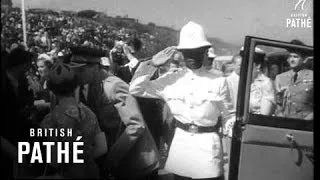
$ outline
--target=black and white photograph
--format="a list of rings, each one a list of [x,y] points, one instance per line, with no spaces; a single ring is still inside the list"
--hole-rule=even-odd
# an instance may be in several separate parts
[[[2,105],[0,139],[0,179],[93,179],[118,180],[314,180],[314,76],[313,72],[314,42],[314,0],[89,0],[1,0],[1,99]]]

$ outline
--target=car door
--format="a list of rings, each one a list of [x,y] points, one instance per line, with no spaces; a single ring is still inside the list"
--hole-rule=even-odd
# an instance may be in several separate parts
[[[276,116],[275,113],[271,115],[254,114],[250,109],[250,102],[253,67],[254,52],[257,47],[268,47],[265,49],[282,49],[293,48],[307,51],[313,54],[313,47],[294,45],[289,43],[247,36],[245,40],[243,59],[241,68],[238,94],[236,118],[236,122],[233,129],[230,163],[228,180],[309,180],[313,179],[314,168],[313,159],[313,121],[309,121],[296,118],[292,119]]]

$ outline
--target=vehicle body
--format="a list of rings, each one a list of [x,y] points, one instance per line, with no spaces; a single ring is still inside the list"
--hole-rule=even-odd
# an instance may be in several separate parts
[[[236,118],[236,122],[233,129],[232,145],[231,148],[228,180],[310,180],[314,178],[313,147],[313,121],[308,121],[300,119],[292,119],[273,116],[267,116],[249,113],[249,104],[250,92],[253,64],[253,54],[256,46],[264,46],[283,49],[292,48],[303,49],[313,54],[313,47],[307,46],[301,46],[290,44],[290,43],[248,36],[245,38],[244,55],[241,68],[238,95]],[[278,56],[278,62],[281,66],[281,72],[287,71],[286,58],[286,53],[281,53],[275,54],[269,53],[269,57]],[[277,58],[270,58],[274,62]]]

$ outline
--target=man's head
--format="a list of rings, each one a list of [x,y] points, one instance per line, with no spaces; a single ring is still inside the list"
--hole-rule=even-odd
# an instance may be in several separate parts
[[[203,65],[206,69],[210,69],[212,68],[212,64],[216,56],[216,54],[214,52],[214,48],[212,47],[208,49],[208,53],[207,54],[209,55],[205,56],[204,62],[203,60]]]
[[[202,66],[204,58],[207,58],[207,54],[208,50],[212,45],[211,43],[207,41],[203,28],[200,25],[193,22],[190,22],[183,26],[180,32],[179,44],[176,48],[181,52],[182,52],[186,65],[187,68],[192,69],[198,69]]]
[[[276,64],[272,64],[270,67],[269,73],[269,77],[273,80],[274,80],[276,76],[280,73],[280,67]]]
[[[242,60],[242,56],[240,54],[236,54],[238,55],[233,56],[232,61],[234,72],[239,75],[240,75],[240,72]]]
[[[289,54],[287,61],[288,62],[291,69],[300,69],[302,67],[307,56],[307,53],[302,50],[297,49],[293,48],[289,48],[288,50]],[[291,44],[300,45],[305,45],[304,43],[298,40],[293,40],[292,39]]]
[[[53,62],[51,57],[46,54],[41,54],[40,56],[39,54],[37,61],[37,65],[38,71],[41,77],[43,78],[47,78],[49,71],[49,70],[52,66]]]
[[[22,48],[20,47],[11,51],[8,55],[7,68],[8,70],[12,70],[14,69],[22,73],[23,73],[30,68],[32,60],[35,56],[35,54],[26,51]]]
[[[101,63],[101,57],[102,57],[106,56],[104,52],[96,49],[85,47],[78,47],[74,48],[70,48],[72,53],[69,60],[69,64],[74,70],[78,80],[79,85],[80,84],[85,84],[89,83],[93,81],[95,76],[99,71],[102,66]]]
[[[48,88],[52,91],[57,95],[62,96],[72,96],[73,93],[77,85],[76,77],[75,73],[73,69],[69,67],[70,66],[61,62],[56,62],[50,70],[48,74]]]
[[[264,67],[265,63],[265,59],[266,53],[261,49],[256,47],[255,50],[255,51],[253,59],[253,76],[251,77],[255,78],[260,74],[263,72]]]

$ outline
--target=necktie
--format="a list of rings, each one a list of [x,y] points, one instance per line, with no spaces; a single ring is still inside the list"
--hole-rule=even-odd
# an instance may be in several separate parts
[[[297,71],[296,73],[295,71],[293,78],[293,83],[295,83],[297,79],[298,75]]]

